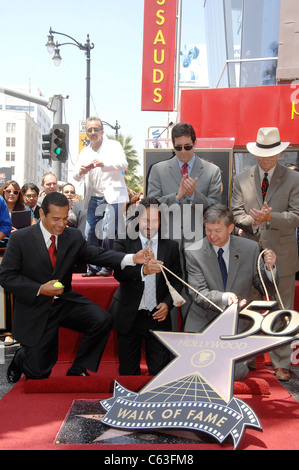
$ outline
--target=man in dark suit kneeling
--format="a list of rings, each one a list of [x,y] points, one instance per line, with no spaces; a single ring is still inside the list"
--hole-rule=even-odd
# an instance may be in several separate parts
[[[138,254],[127,255],[88,245],[78,229],[67,227],[67,222],[69,206],[68,199],[62,194],[55,192],[49,194],[44,198],[40,211],[41,223],[14,232],[10,237],[0,269],[0,285],[15,296],[13,327],[13,336],[22,346],[17,350],[12,362],[8,368],[7,377],[9,382],[16,383],[24,372],[27,379],[43,379],[49,376],[58,356],[58,327],[63,326],[83,333],[83,337],[73,364],[66,375],[89,375],[86,368],[96,373],[112,326],[110,315],[100,307],[73,290],[71,284],[74,265],[78,263],[91,263],[107,266],[117,267],[144,263],[146,252],[141,250]],[[63,287],[54,286],[59,281]]]

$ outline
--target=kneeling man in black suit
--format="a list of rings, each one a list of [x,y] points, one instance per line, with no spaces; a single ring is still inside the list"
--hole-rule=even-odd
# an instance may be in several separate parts
[[[83,337],[73,364],[66,375],[89,375],[86,368],[96,373],[112,326],[110,315],[97,305],[73,290],[71,284],[74,264],[82,263],[124,268],[128,265],[143,264],[147,255],[145,250],[129,255],[92,246],[87,243],[78,229],[67,227],[67,221],[69,206],[68,199],[62,194],[55,192],[49,194],[44,198],[40,211],[41,223],[14,232],[10,237],[0,269],[0,285],[15,296],[13,327],[13,336],[21,345],[8,368],[7,377],[9,382],[16,383],[24,372],[27,379],[43,379],[49,376],[58,356],[58,327],[63,326],[83,333]],[[58,280],[64,287],[54,287]]]

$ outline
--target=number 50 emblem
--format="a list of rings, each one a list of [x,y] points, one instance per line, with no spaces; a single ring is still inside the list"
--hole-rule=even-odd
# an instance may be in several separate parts
[[[255,309],[257,309],[262,311],[271,309],[278,303],[275,301],[261,301],[252,302],[242,310],[238,314],[250,319],[253,324],[248,330],[239,334],[231,336],[222,336],[221,340],[235,340],[244,338],[261,332],[267,335],[276,336],[294,336],[299,329],[299,312],[292,310],[278,310],[268,313],[264,316]],[[279,319],[280,321],[280,329],[275,331],[275,323],[276,325]]]

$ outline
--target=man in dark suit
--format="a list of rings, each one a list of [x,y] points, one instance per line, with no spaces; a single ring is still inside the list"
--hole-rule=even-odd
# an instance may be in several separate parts
[[[145,340],[146,352],[146,359],[150,375],[155,375],[170,361],[170,355],[168,351],[151,332],[155,330],[171,331],[171,319],[169,312],[173,305],[173,301],[160,268],[161,262],[180,278],[181,270],[178,243],[172,240],[164,239],[161,233],[161,214],[159,210],[159,202],[153,198],[144,198],[138,206],[139,216],[134,226],[135,238],[128,236],[124,239],[117,238],[114,243],[114,249],[125,253],[136,252],[148,246],[151,254],[150,258],[144,266],[127,267],[123,270],[116,268],[113,275],[120,283],[110,307],[110,311],[114,318],[114,326],[118,334],[119,360],[119,371],[121,375],[140,375],[141,348],[143,339]],[[179,292],[182,287],[181,282],[171,275],[167,274],[170,283]]]
[[[83,337],[74,362],[67,375],[89,375],[86,369],[96,372],[111,329],[111,320],[108,313],[84,297],[71,290],[72,270],[76,262],[98,262],[102,265],[117,267],[121,264],[124,268],[127,264],[143,263],[145,252],[127,256],[116,252],[90,246],[84,239],[78,229],[66,227],[69,207],[67,197],[56,192],[48,194],[44,199],[40,211],[41,223],[15,232],[10,237],[0,269],[0,284],[15,296],[13,327],[13,336],[22,346],[17,351],[7,371],[8,382],[16,383],[24,372],[27,379],[40,379],[47,378],[57,360],[58,350],[58,326],[64,326],[83,333]],[[54,287],[57,280],[62,283],[64,287]]]

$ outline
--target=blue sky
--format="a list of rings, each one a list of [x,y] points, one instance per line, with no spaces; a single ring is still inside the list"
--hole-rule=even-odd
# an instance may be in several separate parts
[[[77,157],[78,143],[79,121],[85,119],[86,59],[84,52],[73,46],[62,46],[60,52],[63,60],[59,67],[55,67],[45,46],[50,25],[53,30],[68,34],[84,45],[88,33],[95,47],[91,52],[91,114],[97,114],[104,120],[114,125],[117,119],[121,127],[120,132],[133,137],[132,141],[141,159],[143,159],[143,148],[149,126],[162,126],[167,124],[167,113],[141,112],[143,25],[144,0],[91,0],[84,2],[77,0],[60,0],[54,8],[49,0],[16,0],[12,3],[1,1],[0,55],[1,59],[1,70],[0,83],[12,88],[17,85],[37,85],[45,96],[49,97],[58,92],[69,95],[69,99],[65,101],[65,121],[70,124],[71,134],[71,159],[74,163]],[[193,43],[205,43],[203,0],[183,0],[182,42]],[[64,41],[62,36],[55,36],[55,40]],[[110,129],[106,128],[109,135]]]

